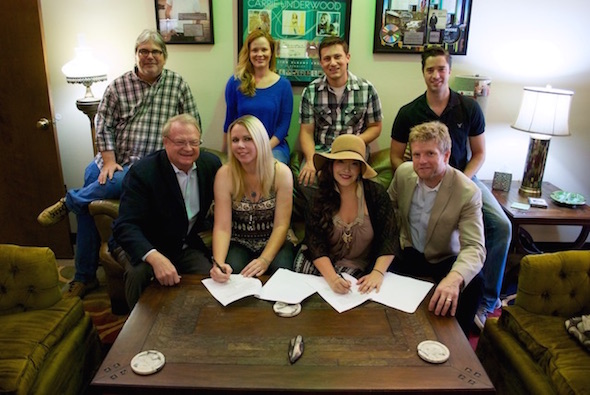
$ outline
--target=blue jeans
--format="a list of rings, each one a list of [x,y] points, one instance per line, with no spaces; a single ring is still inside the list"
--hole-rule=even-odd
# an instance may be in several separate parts
[[[228,253],[225,261],[232,267],[233,274],[238,274],[254,259],[260,256],[260,252],[254,252],[243,246],[238,243],[232,241],[230,244]],[[271,263],[265,274],[273,274],[277,269],[282,268],[293,270],[294,252],[294,246],[288,241],[285,242]]]
[[[508,218],[502,208],[488,188],[474,176],[473,180],[481,190],[482,194],[483,215],[485,239],[485,245],[487,252],[486,258],[483,269],[484,291],[481,306],[485,308],[488,312],[493,312],[499,299],[501,290],[512,232],[512,226]]]
[[[122,188],[122,181],[129,168],[125,166],[123,171],[116,171],[112,180],[108,180],[104,185],[99,184],[98,179],[100,171],[94,160],[85,168],[84,185],[82,188],[69,190],[66,195],[66,206],[68,210],[76,214],[78,228],[76,242],[75,264],[76,272],[74,277],[74,281],[81,281],[86,283],[95,279],[98,266],[98,257],[100,246],[100,237],[93,218],[89,213],[88,206],[93,200],[108,199],[115,199],[120,197]]]
[[[273,149],[272,150],[273,157],[279,161],[289,166],[290,162],[290,158],[288,145],[286,150],[280,145],[279,145]]]

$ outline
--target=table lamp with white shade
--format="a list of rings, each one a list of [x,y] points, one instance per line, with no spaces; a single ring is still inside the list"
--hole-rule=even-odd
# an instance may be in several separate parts
[[[571,100],[574,93],[573,91],[557,89],[548,86],[546,87],[525,87],[520,110],[516,121],[511,127],[531,134],[522,182],[518,192],[525,195],[540,196],[545,166],[551,136],[566,136],[570,134],[568,125]]]

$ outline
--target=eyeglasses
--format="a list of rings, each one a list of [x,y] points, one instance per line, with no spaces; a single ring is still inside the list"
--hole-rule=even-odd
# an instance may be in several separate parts
[[[163,51],[159,50],[154,50],[140,49],[136,52],[142,57],[148,57],[149,53],[150,54],[155,58],[155,57],[159,57],[163,55]]]
[[[202,139],[196,140],[189,140],[191,141],[185,140],[174,140],[166,136],[165,138],[166,138],[173,143],[176,147],[180,148],[184,147],[188,144],[189,146],[194,148],[198,147],[202,145],[203,141]]]

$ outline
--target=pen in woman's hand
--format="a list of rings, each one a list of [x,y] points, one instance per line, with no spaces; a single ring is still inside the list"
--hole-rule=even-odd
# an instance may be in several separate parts
[[[226,274],[226,270],[218,263],[214,257],[212,257],[212,260],[213,262],[217,267],[223,274]]]
[[[342,274],[343,273],[339,273],[339,276],[349,285],[348,290],[348,292],[352,292],[352,288],[351,290],[350,285],[348,281],[349,280],[346,280]]]

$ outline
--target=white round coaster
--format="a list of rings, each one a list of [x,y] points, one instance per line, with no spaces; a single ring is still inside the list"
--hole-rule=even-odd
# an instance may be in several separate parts
[[[277,302],[273,305],[273,309],[276,314],[281,317],[293,317],[297,315],[301,312],[301,304],[289,304],[282,302]]]
[[[162,369],[165,363],[165,359],[164,355],[160,352],[155,350],[148,350],[138,353],[131,361],[131,367],[134,372],[140,375],[149,375],[157,372]]]
[[[448,360],[450,356],[450,352],[448,348],[443,344],[437,341],[427,340],[420,343],[417,347],[418,355],[424,360],[431,363],[442,363]]]

